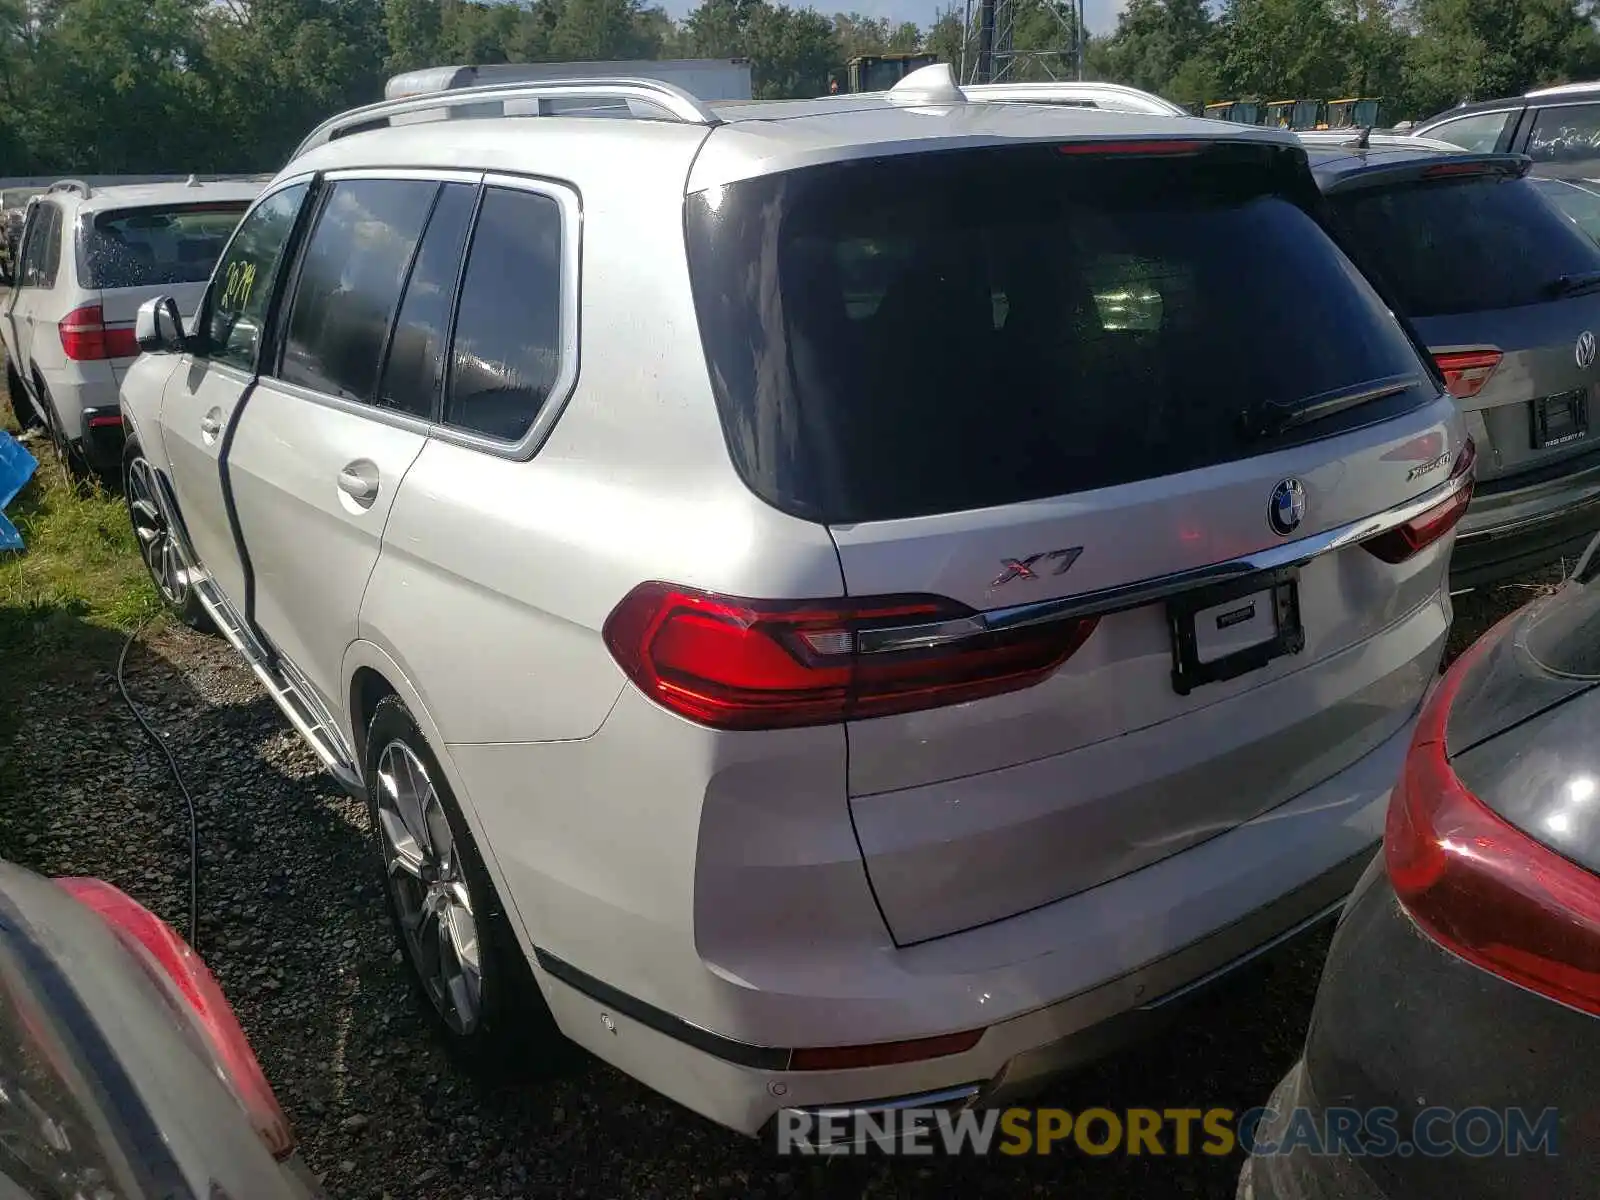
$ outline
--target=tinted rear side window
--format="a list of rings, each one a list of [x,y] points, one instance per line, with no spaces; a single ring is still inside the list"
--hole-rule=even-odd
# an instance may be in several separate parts
[[[452,350],[445,418],[448,424],[506,442],[521,439],[548,398],[561,366],[562,302],[561,212],[557,201],[543,194],[489,187],[483,198],[462,284]]]
[[[753,491],[782,509],[813,519],[846,522],[922,515],[1010,503],[1142,480],[1246,457],[1287,444],[1251,439],[1240,416],[1245,410],[1403,375],[1424,376],[1414,348],[1366,282],[1307,213],[1279,192],[1311,184],[1297,161],[1269,163],[1280,151],[1218,152],[1193,159],[1093,159],[1032,147],[999,151],[966,151],[824,166],[743,182],[689,199],[688,246],[695,299],[723,426],[734,462]],[[1431,383],[1293,432],[1301,442],[1374,420],[1432,396]]]
[[[248,204],[240,202],[168,208],[149,208],[97,213],[86,224],[82,238],[80,262],[84,285],[98,290],[205,282]]]
[[[390,349],[376,404],[432,420],[446,363],[451,312],[463,252],[478,197],[478,188],[469,184],[445,183],[430,219],[407,284],[405,295],[391,338]]]
[[[308,242],[291,309],[279,377],[332,396],[359,401],[373,400],[387,332],[439,185],[422,180],[348,180],[335,183]]]
[[[1563,275],[1600,270],[1600,251],[1539,193],[1530,180],[1483,175],[1352,191],[1332,199],[1359,251],[1370,257],[1370,266],[1385,277],[1411,317],[1425,317],[1514,307],[1551,300],[1550,286]]]

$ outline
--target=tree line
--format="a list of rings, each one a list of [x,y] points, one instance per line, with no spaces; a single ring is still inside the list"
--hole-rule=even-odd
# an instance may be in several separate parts
[[[438,64],[731,56],[750,58],[758,98],[820,95],[851,55],[922,50],[958,64],[975,43],[958,9],[947,10],[925,27],[769,0],[703,0],[680,21],[640,0],[0,0],[0,176],[57,173],[251,172],[274,170],[309,128],[336,111],[380,98],[385,78],[400,71]],[[1600,77],[1600,42],[1594,0],[1222,0],[1129,0],[1111,33],[1087,39],[1087,75],[1130,84],[1182,101],[1382,96],[1386,120],[1425,116],[1466,99],[1518,93],[1536,85]],[[1074,26],[1071,0],[1012,0],[1010,77],[1044,78],[1071,72]]]

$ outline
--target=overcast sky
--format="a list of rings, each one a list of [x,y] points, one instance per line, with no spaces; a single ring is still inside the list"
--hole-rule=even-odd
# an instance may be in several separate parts
[[[949,6],[947,0],[829,0],[809,0],[809,5],[830,14],[836,11],[853,11],[876,17],[881,16],[896,22],[910,20],[925,28],[933,22],[942,9]],[[1114,30],[1116,15],[1126,0],[1085,0],[1086,25],[1092,34],[1105,34]],[[683,17],[696,0],[664,0],[664,6],[674,17]],[[789,0],[793,5],[804,6],[808,0]]]

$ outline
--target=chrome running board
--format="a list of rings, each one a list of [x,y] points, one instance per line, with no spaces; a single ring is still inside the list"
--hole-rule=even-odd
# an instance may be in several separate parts
[[[290,723],[344,790],[357,798],[367,796],[363,772],[356,767],[354,755],[340,733],[336,721],[298,671],[280,656],[271,655],[216,585],[195,554],[164,475],[158,472],[157,498],[188,565],[187,581],[215,626],[242,657]]]

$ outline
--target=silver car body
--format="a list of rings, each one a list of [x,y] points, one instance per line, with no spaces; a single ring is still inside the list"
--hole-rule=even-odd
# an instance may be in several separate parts
[[[684,94],[617,80],[575,86],[649,108],[658,119],[494,119],[372,128],[415,108],[360,110],[310,137],[261,202],[310,179],[397,175],[529,189],[556,201],[564,222],[562,367],[545,409],[520,441],[502,443],[179,354],[146,354],[127,375],[122,401],[140,444],[167,481],[205,604],[335,774],[358,792],[363,739],[377,696],[400,695],[441,760],[562,1031],[603,1058],[714,1120],[753,1133],[783,1109],[929,1095],[965,1102],[1060,1068],[1103,1048],[1105,1022],[1154,1009],[1338,905],[1381,832],[1383,808],[1449,625],[1448,536],[1394,566],[1358,544],[1457,493],[1450,467],[1467,444],[1459,415],[1435,384],[1403,415],[1181,475],[1039,500],[901,519],[822,524],[759,499],[730,460],[684,254],[686,201],[706,213],[741,185],[814,166],[911,161],[926,152],[1219,134],[1215,122],[1018,104],[969,104],[953,87],[709,110]],[[692,722],[646,697],[608,652],[601,630],[621,599],[649,579],[734,596],[815,600],[920,592],[946,597],[998,624],[1076,612],[1100,617],[1083,648],[1036,686],[948,707],[808,727],[727,731]],[[1166,596],[1205,582],[1278,567],[1299,569],[1305,651],[1187,696],[1175,694]],[[792,1070],[794,1049],[898,1042],[982,1028],[963,1052],[866,1069]],[[1298,479],[1305,521],[1290,539],[1268,528],[1269,498]],[[1013,569],[1055,547],[1082,547],[1069,572]],[[357,466],[376,482],[369,508],[351,504],[342,474]],[[1233,141],[1292,146],[1283,133],[1230,126]]]
[[[115,415],[120,381],[134,358],[131,354],[77,361],[67,353],[61,335],[62,320],[83,307],[99,307],[106,332],[130,333],[139,304],[159,294],[171,295],[185,312],[192,312],[204,289],[204,282],[146,282],[123,286],[102,286],[99,280],[85,277],[84,237],[98,215],[112,213],[137,219],[140,213],[158,214],[184,208],[233,205],[241,210],[261,192],[261,182],[235,181],[141,184],[96,188],[64,180],[30,202],[20,240],[15,275],[9,291],[0,301],[0,339],[16,379],[42,417],[48,404],[66,442],[82,444],[89,431],[90,414]],[[211,262],[202,261],[199,270],[208,273]]]

